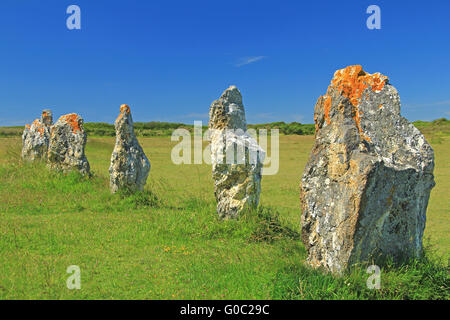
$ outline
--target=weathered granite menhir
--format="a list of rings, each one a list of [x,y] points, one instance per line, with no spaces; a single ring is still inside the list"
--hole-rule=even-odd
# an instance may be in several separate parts
[[[129,106],[123,103],[120,108],[120,113],[115,122],[116,136],[116,143],[111,158],[111,162],[109,170],[110,176],[110,187],[112,194],[121,189],[133,192],[139,190],[143,190],[151,168],[150,163],[138,141],[134,132],[133,122]]]
[[[237,218],[242,211],[247,208],[256,208],[258,204],[260,195],[263,163],[266,152],[258,145],[255,139],[248,134],[244,108],[241,93],[234,85],[225,90],[220,98],[212,103],[209,113],[209,127],[211,138],[211,152],[212,174],[214,182],[218,216],[222,218]]]
[[[322,267],[334,273],[342,273],[354,264],[363,263],[382,264],[388,256],[398,263],[422,253],[422,241],[430,192],[434,185],[434,152],[420,131],[400,115],[400,100],[398,92],[389,82],[387,77],[378,73],[370,74],[364,72],[361,66],[349,66],[336,72],[325,95],[319,98],[315,107],[315,142],[303,174],[301,184],[302,218],[302,239],[308,251],[308,263],[315,267]]]
[[[82,117],[74,113],[71,114],[63,115],[59,119],[51,128],[51,133],[48,152],[48,167],[66,172],[67,171],[75,170],[84,175],[90,175],[90,166],[85,154],[85,147],[87,140],[87,136],[84,129]]]
[[[21,155],[23,159],[27,161],[42,160],[46,161],[50,137],[50,127],[53,121],[52,118],[52,112],[47,109],[42,111],[41,119],[35,119],[31,125],[26,125],[23,133],[22,138],[23,146]]]

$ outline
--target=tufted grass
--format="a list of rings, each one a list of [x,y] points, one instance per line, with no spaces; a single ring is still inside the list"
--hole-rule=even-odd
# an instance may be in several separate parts
[[[434,146],[436,157],[436,186],[431,195],[425,232],[427,248],[425,257],[399,267],[388,265],[381,270],[381,290],[371,290],[366,287],[368,275],[364,266],[356,268],[344,276],[336,277],[308,267],[304,264],[306,253],[299,237],[300,219],[298,188],[302,171],[314,139],[308,136],[282,136],[280,142],[280,172],[276,175],[263,177],[260,210],[246,212],[239,221],[221,221],[216,217],[212,182],[209,165],[174,165],[169,158],[173,144],[168,137],[139,138],[153,166],[145,190],[136,194],[109,194],[108,167],[115,138],[103,137],[89,138],[86,151],[94,177],[87,179],[75,173],[65,174],[48,171],[43,163],[24,164],[19,160],[21,141],[17,138],[0,138],[0,299],[450,299],[450,287],[448,269],[449,247],[449,199],[447,191],[450,187],[450,138],[446,137]],[[81,290],[66,289],[67,269],[71,264],[81,267]]]

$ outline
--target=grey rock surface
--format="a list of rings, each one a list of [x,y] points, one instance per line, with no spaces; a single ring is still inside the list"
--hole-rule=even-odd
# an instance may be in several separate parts
[[[361,66],[351,66],[336,71],[326,94],[318,99],[315,108],[316,139],[301,180],[302,224],[302,239],[308,251],[308,263],[314,267],[322,267],[334,273],[342,273],[352,265],[360,263],[371,263],[382,264],[388,256],[398,262],[421,255],[423,232],[425,227],[426,211],[431,189],[434,185],[434,154],[431,147],[417,128],[400,115],[400,99],[396,89],[389,83],[388,78],[378,73],[371,75],[363,71]]]
[[[125,189],[129,191],[143,190],[151,167],[150,163],[138,141],[135,135],[132,117],[128,105],[122,105],[120,109],[120,113],[115,122],[116,136],[116,143],[111,158],[111,162],[109,170],[110,176],[110,187],[112,194],[121,189]]]
[[[241,94],[235,86],[231,86],[224,92],[220,98],[212,103],[209,114],[209,127],[211,139],[211,152],[212,174],[214,182],[218,216],[222,218],[237,218],[242,211],[247,208],[256,208],[258,204],[260,195],[262,174],[262,167],[265,155],[265,151],[258,145],[255,139],[248,134],[243,103]]]
[[[76,170],[85,175],[89,175],[90,171],[90,166],[85,154],[85,146],[87,141],[87,137],[84,129],[82,117],[73,113],[71,114],[63,115],[58,120],[51,128],[50,141],[48,151],[48,166],[53,169],[64,171]]]
[[[41,116],[41,123],[42,123],[47,126],[51,126],[53,123],[53,116],[52,111],[48,109],[44,109]]]
[[[37,119],[30,125],[26,125],[22,136],[22,140],[23,144],[22,151],[21,155],[23,159],[27,161],[42,160],[47,160],[47,155],[50,137],[50,127],[52,124],[52,115],[51,111],[46,109],[42,111],[41,120]]]

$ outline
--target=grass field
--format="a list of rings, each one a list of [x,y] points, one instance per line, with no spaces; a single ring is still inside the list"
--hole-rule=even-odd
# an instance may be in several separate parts
[[[370,290],[365,286],[368,275],[363,267],[355,269],[343,277],[335,277],[304,266],[306,252],[299,238],[300,224],[299,181],[313,142],[313,136],[280,136],[280,170],[276,176],[263,176],[260,211],[247,213],[238,221],[221,221],[216,218],[211,169],[209,165],[173,165],[169,154],[175,143],[168,137],[140,137],[140,142],[151,162],[152,167],[145,191],[134,195],[110,194],[108,170],[110,157],[114,144],[114,137],[89,137],[86,152],[94,176],[88,180],[74,173],[65,175],[48,171],[43,164],[22,164],[20,160],[21,139],[17,137],[0,138],[0,298],[5,299],[450,299],[450,285],[448,266],[450,255],[450,196],[450,136],[430,139],[435,151],[436,166],[435,173],[436,186],[432,192],[428,209],[425,235],[427,248],[425,257],[400,267],[387,266],[382,269],[380,290]],[[81,290],[70,290],[66,288],[67,268],[70,264],[81,267]]]

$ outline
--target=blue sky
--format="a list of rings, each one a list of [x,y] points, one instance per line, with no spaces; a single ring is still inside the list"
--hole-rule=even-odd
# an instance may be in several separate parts
[[[130,104],[134,121],[165,121],[191,123],[196,120],[207,122],[209,105],[230,85],[235,84],[242,91],[248,122],[255,123],[278,121],[312,123],[315,102],[326,90],[334,71],[348,65],[359,64],[369,73],[380,72],[388,76],[400,93],[402,104],[402,114],[410,120],[430,120],[450,116],[450,1],[363,1],[235,1],[177,1],[25,0],[2,0],[0,4],[0,33],[1,39],[0,62],[0,102],[2,106],[0,125],[23,125],[38,117],[43,107],[50,107],[56,117],[73,112],[79,113],[88,122],[113,122],[122,103]],[[66,7],[76,3],[81,9],[81,30],[68,30],[66,26]],[[381,9],[381,30],[369,30],[366,26],[366,7],[376,3]]]

